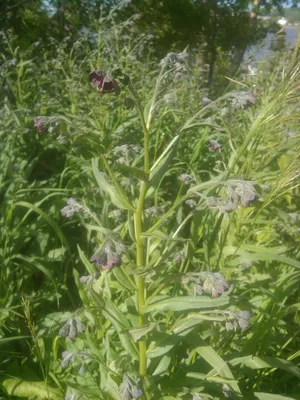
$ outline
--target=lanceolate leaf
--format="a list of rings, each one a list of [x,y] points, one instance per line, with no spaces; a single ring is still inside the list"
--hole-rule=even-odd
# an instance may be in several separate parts
[[[110,198],[113,204],[122,209],[130,210],[134,210],[134,208],[124,194],[117,190],[117,188],[110,183],[108,181],[105,174],[99,171],[97,164],[97,162],[94,158],[92,161],[92,167],[95,178],[98,184],[100,190],[105,192]]]
[[[234,366],[241,364],[246,366],[252,369],[258,369],[271,368],[282,369],[300,378],[300,369],[291,362],[290,361],[275,357],[268,357],[264,356],[260,357],[252,356],[245,356],[247,357],[242,357],[231,360],[230,364]]]
[[[50,400],[62,400],[63,396],[61,392],[57,389],[51,387],[51,386],[47,385],[43,382],[30,382],[19,379],[14,378],[10,378],[3,381],[2,386],[10,396],[30,398],[28,397],[34,397],[39,400],[49,399]]]
[[[276,394],[265,393],[261,392],[255,392],[254,395],[256,396],[255,399],[260,400],[295,400],[295,398],[293,398]]]
[[[139,179],[140,180],[147,182],[149,177],[144,171],[138,168],[129,166],[124,164],[116,164],[116,168],[122,172],[127,176],[132,175]]]
[[[197,310],[206,309],[213,309],[218,307],[223,306],[229,305],[230,301],[229,297],[224,296],[217,298],[211,298],[207,296],[198,296],[200,297],[192,296],[175,296],[161,299],[158,297],[153,298],[150,304],[146,305],[144,309],[146,313],[153,311],[164,311],[168,310],[179,311],[186,311],[194,309],[199,309]]]
[[[228,383],[235,392],[241,393],[238,384],[234,382],[234,377],[228,365],[218,354],[212,347],[208,345],[202,340],[202,344],[195,349],[195,351],[209,363],[220,376],[229,379]],[[208,376],[212,375],[211,372]]]
[[[180,135],[176,135],[171,142],[161,155],[157,160],[151,169],[150,174],[150,185],[153,186],[159,181],[164,174],[168,168],[169,165],[173,158],[175,153],[180,139]]]

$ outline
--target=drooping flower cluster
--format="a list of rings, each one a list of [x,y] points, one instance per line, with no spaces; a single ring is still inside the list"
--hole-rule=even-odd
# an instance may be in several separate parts
[[[206,106],[210,104],[211,102],[212,104],[212,100],[210,99],[206,96],[202,96],[201,99],[201,104],[204,106]]]
[[[234,108],[239,109],[243,109],[249,106],[254,105],[255,105],[257,100],[253,92],[251,91],[242,91],[240,92],[232,92],[231,95],[232,97],[231,102],[231,106]]]
[[[229,180],[224,184],[227,190],[229,198],[219,197],[208,197],[203,194],[198,193],[199,196],[204,199],[207,206],[212,207],[217,207],[221,213],[229,213],[236,210],[239,204],[243,207],[247,207],[251,206],[251,203],[256,200],[257,196],[254,186],[252,185],[257,182],[251,181],[245,181],[241,179],[239,180]]]
[[[101,266],[103,270],[110,270],[121,262],[121,257],[125,250],[125,246],[119,241],[112,239],[106,239],[101,248],[97,250],[91,258],[90,261],[97,266]]]
[[[221,273],[205,272],[201,272],[199,273],[190,273],[184,276],[181,281],[183,283],[192,283],[192,292],[194,296],[203,294],[203,292],[210,293],[212,297],[217,297],[221,295],[230,288],[230,284],[226,281]]]
[[[242,331],[246,330],[249,326],[249,320],[251,317],[251,313],[248,311],[237,311],[239,312],[233,311],[226,311],[227,316],[228,314],[228,319],[225,325],[227,331],[231,331],[232,330],[236,331],[239,329],[243,330]]]
[[[177,252],[173,255],[173,262],[176,264],[180,264],[184,259],[184,252],[185,251],[181,250]]]
[[[221,213],[229,213],[236,210],[238,206],[237,202],[230,199],[223,198],[219,197],[205,197],[205,199],[207,206],[212,207],[217,207]]]
[[[117,162],[121,164],[124,164],[129,165],[132,160],[140,153],[141,149],[141,147],[137,145],[130,145],[124,144],[126,145],[117,146],[112,150],[113,154],[118,157]]]
[[[153,206],[146,209],[145,210],[145,215],[148,217],[156,217],[162,215],[164,211],[165,207],[163,206]]]
[[[184,174],[179,175],[178,180],[185,184],[190,184],[195,182],[194,178],[191,175],[183,173]]]
[[[84,284],[88,284],[94,281],[99,278],[100,274],[98,271],[95,274],[91,275],[81,276],[80,279],[80,283]]]
[[[228,181],[227,186],[227,192],[230,197],[231,197],[232,201],[239,202],[242,207],[246,207],[250,206],[253,201],[256,200],[257,196],[254,186],[253,185],[257,182],[253,181],[245,181],[241,179],[240,180],[232,181]]]
[[[160,61],[160,66],[163,66],[171,68],[176,67],[178,67],[186,62],[188,55],[186,52],[177,53],[171,52],[172,53],[168,53],[167,56]]]
[[[59,331],[59,335],[64,337],[68,337],[73,340],[78,334],[84,332],[85,328],[84,324],[82,323],[81,322],[77,316],[74,316],[67,321]]]
[[[43,119],[43,117],[39,116],[38,116],[34,118],[34,126],[38,131],[40,133],[44,133],[46,132],[46,128],[45,123]]]
[[[222,147],[220,143],[216,140],[213,139],[209,141],[209,143],[208,148],[210,152],[218,152],[221,148]]]
[[[193,199],[189,199],[185,201],[185,203],[188,207],[192,209],[196,207],[197,206],[197,202]]]
[[[40,133],[50,133],[58,131],[59,127],[61,123],[65,122],[63,118],[59,116],[36,116],[34,119],[34,126],[38,131]]]
[[[75,358],[79,359],[82,363],[81,367],[79,371],[79,375],[84,375],[85,373],[85,366],[88,361],[91,360],[91,356],[89,353],[82,351],[77,352],[75,351],[63,351],[61,355],[62,358],[61,365],[63,369],[67,368],[68,366],[73,364],[75,360]]]
[[[160,65],[162,68],[166,68],[173,69],[175,73],[175,79],[181,79],[186,72],[186,64],[188,56],[189,55],[185,52],[177,53],[171,52],[170,54],[169,52],[165,58],[161,60]]]
[[[120,395],[122,400],[128,400],[137,399],[143,396],[144,393],[142,387],[142,382],[140,378],[133,379],[128,376],[129,375],[124,375],[123,379],[123,383],[121,385],[119,389]]]
[[[118,94],[120,93],[120,89],[116,81],[109,75],[104,71],[97,70],[93,70],[89,75],[89,79],[97,88],[98,93],[102,94],[109,93],[113,93]]]
[[[82,206],[73,198],[69,198],[67,201],[67,206],[66,206],[60,210],[61,214],[67,218],[69,218],[73,216],[73,215],[82,211],[83,210],[83,206]]]

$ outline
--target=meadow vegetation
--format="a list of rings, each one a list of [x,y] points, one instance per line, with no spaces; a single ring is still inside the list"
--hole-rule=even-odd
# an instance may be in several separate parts
[[[300,66],[300,46],[296,46],[292,53],[281,53],[253,75],[242,68],[232,77],[223,77],[221,56],[213,89],[207,86],[207,65],[197,50],[193,48],[170,52],[159,60],[149,34],[132,34],[128,30],[135,17],[116,23],[112,12],[102,17],[96,33],[89,29],[74,42],[71,34],[62,40],[53,38],[50,47],[37,42],[23,50],[13,33],[2,33],[1,75],[2,79],[0,134],[1,218],[0,341],[0,399],[165,399],[219,400],[223,399],[300,400],[299,336],[300,324],[299,279],[300,204],[299,200],[300,146],[299,128]]]

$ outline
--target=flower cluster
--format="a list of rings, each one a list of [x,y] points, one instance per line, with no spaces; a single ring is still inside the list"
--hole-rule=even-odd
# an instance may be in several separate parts
[[[148,217],[156,217],[162,215],[164,211],[165,207],[163,206],[153,206],[145,210],[145,215]]]
[[[201,272],[199,273],[191,273],[187,275],[182,278],[182,283],[193,283],[192,290],[194,296],[203,294],[203,292],[210,293],[212,297],[217,297],[221,295],[230,288],[230,284],[226,281],[221,273],[205,272]]]
[[[185,204],[192,209],[196,207],[197,206],[197,202],[193,199],[189,199],[185,201]]]
[[[171,52],[170,54],[169,52],[165,58],[161,60],[160,65],[163,68],[175,69],[175,79],[180,79],[186,72],[186,63],[188,55],[186,52],[178,53]]]
[[[60,210],[61,214],[67,218],[69,218],[73,216],[73,215],[82,211],[83,207],[73,198],[69,198],[67,201],[67,206],[66,206]]]
[[[102,94],[107,93],[113,93],[118,94],[120,93],[120,89],[116,81],[104,71],[94,70],[89,75],[89,79],[97,88],[98,93]]]
[[[120,394],[122,400],[128,400],[137,399],[143,396],[144,393],[142,388],[141,387],[141,380],[138,378],[134,380],[127,375],[124,375],[123,382],[121,385],[119,390]]]
[[[121,257],[125,250],[125,246],[121,242],[111,239],[107,239],[101,247],[101,248],[97,250],[91,258],[90,261],[97,266],[101,266],[103,270],[110,270],[121,262]]]
[[[191,175],[183,173],[184,174],[181,174],[178,178],[178,180],[185,184],[190,184],[195,182],[194,178]]]
[[[243,330],[242,331],[246,330],[249,326],[249,320],[251,317],[251,313],[248,311],[241,311],[237,312],[231,311],[227,311],[228,317],[228,321],[227,321],[225,326],[227,331],[232,331],[232,330],[236,331],[239,329]]]
[[[112,150],[113,154],[118,157],[117,162],[121,164],[124,164],[129,165],[130,161],[132,161],[141,150],[141,147],[137,145],[130,145],[124,144],[126,145],[117,146]]]
[[[180,264],[184,259],[184,252],[185,251],[181,250],[177,252],[173,255],[173,263],[178,264]]]
[[[96,273],[92,275],[82,276],[80,278],[80,283],[84,284],[88,284],[99,278],[100,275],[98,271]]]
[[[243,109],[249,106],[254,105],[255,105],[257,100],[253,92],[251,91],[243,91],[239,92],[232,92],[231,95],[232,95],[231,104],[232,107],[238,109]]]
[[[54,116],[49,117],[47,116],[36,116],[34,119],[34,126],[38,131],[40,133],[52,133],[52,132],[57,130],[62,122],[64,122],[63,118],[62,117]]]
[[[221,213],[229,213],[236,210],[238,206],[237,202],[230,199],[215,197],[205,197],[205,199],[207,206],[213,207],[217,207]]]
[[[212,100],[210,99],[206,96],[202,96],[201,99],[201,104],[204,106],[206,106],[210,104],[211,102],[212,104]]]
[[[73,363],[76,357],[83,361],[82,365],[79,371],[79,375],[84,375],[85,371],[85,365],[91,358],[90,354],[89,354],[85,352],[63,351],[61,357],[62,355],[62,358],[61,365],[64,370],[66,368]]]
[[[222,147],[220,143],[216,140],[213,139],[209,141],[209,144],[208,148],[210,152],[218,152],[221,148]]]
[[[232,201],[238,202],[240,203],[242,207],[246,207],[250,206],[253,201],[257,198],[256,192],[254,186],[252,185],[256,183],[257,182],[251,181],[238,180],[236,181],[229,181],[227,187],[227,192],[230,197],[231,197]]]
[[[59,335],[64,337],[68,337],[73,340],[79,334],[77,333],[82,333],[85,329],[84,324],[81,323],[81,322],[76,315],[75,317],[70,318],[63,326],[59,331]]]
[[[46,131],[46,127],[45,122],[41,116],[38,116],[34,118],[34,126],[38,131],[40,133],[45,133]]]

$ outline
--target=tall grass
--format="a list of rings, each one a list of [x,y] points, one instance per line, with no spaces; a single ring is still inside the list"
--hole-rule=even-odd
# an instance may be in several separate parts
[[[299,46],[291,58],[255,77],[231,80],[227,91],[217,99],[206,99],[202,73],[194,54],[170,54],[159,64],[151,54],[150,38],[123,34],[124,26],[114,25],[110,17],[106,30],[103,25],[96,38],[85,37],[73,44],[67,39],[48,52],[40,51],[38,59],[22,53],[12,38],[6,37],[7,52],[2,64],[2,74],[5,78],[0,127],[1,139],[1,299],[1,377],[3,398],[96,399],[158,398],[163,399],[300,399],[298,358],[299,306],[299,133]],[[98,93],[88,81],[89,72],[95,69],[106,70],[122,89],[120,95]],[[36,116],[39,132],[33,127]]]

